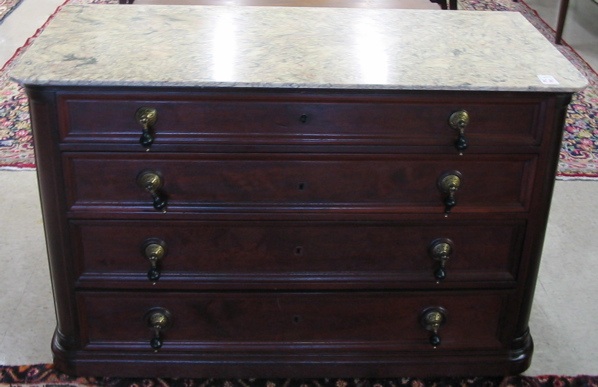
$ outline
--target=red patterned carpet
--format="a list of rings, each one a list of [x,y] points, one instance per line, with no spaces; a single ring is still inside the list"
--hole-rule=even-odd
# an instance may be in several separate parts
[[[559,50],[589,81],[589,86],[583,92],[575,94],[569,108],[564,131],[557,176],[562,179],[598,179],[598,74],[566,43],[562,45],[555,45]],[[541,19],[537,13],[521,0],[517,2],[510,0],[459,0],[460,4],[464,9],[479,10],[508,11],[517,11],[526,17],[548,40],[553,41],[555,32]]]
[[[562,179],[598,179],[598,74],[572,50],[567,44],[557,47],[585,76],[590,81],[590,86],[582,92],[576,94],[569,108],[561,152],[558,175]],[[22,53],[35,38],[34,35],[0,71],[0,169],[30,169],[35,167],[34,154],[27,102],[22,89],[7,77],[16,57]],[[510,0],[460,0],[460,8],[470,10],[503,11],[519,11],[541,32],[552,41],[555,33],[534,11],[521,0],[517,3]],[[117,0],[67,0],[67,3],[113,3]],[[41,31],[43,27],[36,33],[36,37]]]
[[[84,377],[74,378],[58,372],[54,371],[51,365],[42,364],[38,365],[5,367],[0,366],[0,386],[43,386],[47,387],[64,386],[146,387],[274,387],[421,387],[517,387],[521,386],[538,387],[598,387],[598,376],[549,376],[529,377],[523,376],[499,377],[439,378],[423,378],[361,379],[347,378],[339,379],[335,378],[323,379],[162,379],[102,378]]]

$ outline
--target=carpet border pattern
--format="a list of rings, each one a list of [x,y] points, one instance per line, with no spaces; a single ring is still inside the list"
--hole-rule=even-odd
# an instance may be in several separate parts
[[[557,179],[564,180],[598,180],[598,73],[585,61],[577,54],[573,48],[564,41],[562,45],[554,45],[588,80],[589,85],[584,91],[574,94],[568,109],[563,136],[557,175]],[[481,11],[489,9],[489,3],[493,3],[497,11],[513,11],[521,13],[528,21],[550,41],[554,42],[555,31],[523,0],[516,1],[510,0],[459,0],[460,9],[475,10]]]
[[[34,365],[8,366],[0,366],[0,386],[14,386],[31,387],[38,386],[55,387],[60,386],[83,387],[221,387],[399,387],[403,386],[416,387],[562,387],[598,387],[598,376],[563,376],[549,375],[533,377],[527,376],[484,377],[442,378],[413,378],[407,377],[378,379],[356,378],[280,379],[216,379],[200,378],[196,379],[152,378],[112,378],[72,377],[56,371],[51,364],[38,364]]]
[[[66,4],[118,4],[118,0],[65,0],[36,32],[27,40],[23,46],[16,50],[12,57],[0,69],[0,170],[30,170],[35,169],[35,158],[27,97],[22,87],[10,79],[9,74],[16,61],[42,32],[51,21]]]

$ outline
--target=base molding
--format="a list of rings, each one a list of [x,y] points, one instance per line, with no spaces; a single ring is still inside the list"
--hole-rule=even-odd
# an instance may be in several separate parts
[[[214,354],[198,352],[192,353],[171,353],[87,351],[60,352],[60,345],[54,345],[54,362],[57,369],[69,375],[78,376],[100,375],[112,377],[229,378],[341,378],[346,377],[369,378],[384,378],[404,376],[417,377],[450,377],[485,375],[490,376],[502,376],[519,374],[529,367],[532,351],[473,352],[437,350],[433,353],[361,353],[335,354],[314,352],[313,354],[282,355],[274,353]],[[526,347],[529,351],[534,345]]]
[[[513,340],[509,357],[510,361],[519,368],[526,369],[531,365],[531,360],[533,353],[534,349],[534,345],[532,337],[528,328],[521,336]]]

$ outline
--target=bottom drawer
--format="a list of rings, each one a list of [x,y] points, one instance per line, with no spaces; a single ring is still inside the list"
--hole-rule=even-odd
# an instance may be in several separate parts
[[[153,351],[152,344],[163,352],[177,351],[228,352],[302,352],[318,348],[324,352],[357,351],[434,350],[431,340],[433,335],[431,322],[421,321],[429,311],[441,313],[427,314],[427,318],[441,317],[438,332],[441,341],[436,350],[453,349],[505,349],[509,327],[513,326],[506,313],[510,292],[486,291],[467,292],[458,291],[440,293],[428,292],[207,292],[202,293],[130,292],[79,292],[77,296],[82,318],[82,342],[87,350],[108,349]],[[152,329],[152,323],[164,328]],[[166,321],[160,319],[160,313],[166,316]]]

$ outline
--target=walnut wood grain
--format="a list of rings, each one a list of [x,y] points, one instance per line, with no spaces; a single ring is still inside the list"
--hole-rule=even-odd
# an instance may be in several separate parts
[[[58,324],[52,346],[57,369],[72,374],[119,376],[223,376],[252,377],[450,375],[519,373],[528,368],[533,350],[528,322],[547,220],[569,94],[436,92],[384,92],[244,90],[72,88],[28,86],[43,212]],[[136,108],[149,102],[159,107],[156,143],[148,152],[135,142],[139,125],[133,120]],[[152,209],[148,194],[136,184],[136,175],[146,167],[162,174],[169,204],[166,214]],[[447,126],[447,112],[466,107],[472,114],[470,148],[460,157],[451,143],[454,133]],[[163,277],[154,285],[145,276],[149,265],[140,250],[145,238],[161,238],[170,246],[163,262]],[[426,251],[432,238],[452,238],[456,251],[447,264],[448,278],[438,285],[431,274],[435,264]],[[156,353],[148,346],[153,333],[145,324],[144,313],[155,306],[169,309],[173,316],[172,327],[163,333],[164,347]],[[421,312],[431,306],[447,309],[447,324],[439,331],[445,345],[432,349],[429,334],[418,321]],[[458,204],[447,218],[437,182],[440,173],[459,169],[464,181],[456,194]],[[309,131],[301,122],[280,126],[288,132],[281,136],[272,124],[305,110],[317,117]]]

